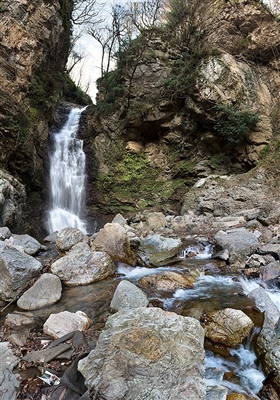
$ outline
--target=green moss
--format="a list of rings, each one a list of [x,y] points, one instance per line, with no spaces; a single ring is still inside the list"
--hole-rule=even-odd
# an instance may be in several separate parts
[[[97,186],[100,192],[102,192],[105,200],[110,206],[111,212],[115,206],[120,210],[120,203],[123,203],[122,211],[128,211],[127,208],[144,208],[148,205],[162,204],[172,197],[175,192],[184,185],[183,180],[172,181],[166,179],[160,178],[160,169],[152,166],[144,154],[126,153],[122,160],[118,161],[108,174],[100,174],[97,180]]]

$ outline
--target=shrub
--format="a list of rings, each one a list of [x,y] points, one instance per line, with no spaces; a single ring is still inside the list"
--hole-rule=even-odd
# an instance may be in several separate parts
[[[246,136],[259,121],[259,114],[248,111],[241,111],[227,105],[219,105],[215,107],[217,114],[215,120],[215,129],[229,144],[234,145],[241,144],[246,140]]]

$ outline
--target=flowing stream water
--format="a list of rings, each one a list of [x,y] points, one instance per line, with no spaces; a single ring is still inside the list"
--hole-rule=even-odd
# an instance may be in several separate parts
[[[86,234],[86,224],[83,218],[83,214],[85,199],[85,154],[83,150],[83,141],[77,138],[80,118],[82,113],[87,107],[82,108],[72,108],[65,124],[59,132],[54,135],[54,149],[50,157],[50,181],[51,207],[49,212],[48,225],[48,229],[49,233],[60,230],[68,226],[77,228]]]
[[[264,376],[261,365],[258,361],[254,349],[254,343],[263,321],[263,316],[254,308],[254,301],[246,296],[252,290],[260,286],[264,288],[264,283],[257,280],[250,280],[232,275],[221,274],[211,257],[211,246],[207,246],[201,253],[198,248],[189,247],[181,254],[183,262],[177,265],[150,269],[142,267],[133,268],[125,265],[119,265],[118,271],[122,277],[136,284],[142,276],[167,270],[181,271],[195,269],[200,269],[200,274],[192,289],[178,289],[172,294],[153,292],[148,293],[151,301],[160,301],[165,310],[177,312],[182,315],[189,315],[197,308],[207,313],[229,307],[242,310],[254,321],[255,328],[250,337],[236,349],[232,349],[229,354],[225,355],[212,349],[206,349],[206,371],[207,387],[225,388],[230,393],[242,393],[255,399],[259,399],[257,394],[263,386]],[[280,310],[279,289],[266,287],[266,292]],[[183,259],[186,255],[198,253],[195,259]],[[211,398],[225,398],[220,393],[215,397],[215,391]]]

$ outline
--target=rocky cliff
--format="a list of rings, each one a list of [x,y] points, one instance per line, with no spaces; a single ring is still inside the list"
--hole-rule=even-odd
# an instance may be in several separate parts
[[[130,211],[147,207],[180,212],[185,195],[196,180],[212,174],[243,173],[255,167],[273,147],[279,134],[280,44],[280,21],[262,4],[252,0],[227,1],[219,0],[209,2],[197,0],[191,23],[186,20],[184,28],[188,34],[188,41],[180,41],[180,32],[154,28],[143,32],[142,36],[132,43],[118,64],[117,69],[99,81],[99,91],[95,113],[91,125],[91,137],[86,140],[90,170],[90,203],[99,204],[102,212]]]
[[[70,38],[70,19],[72,8],[72,0],[57,0],[50,2],[46,0],[33,1],[29,0],[9,0],[0,2],[0,79],[1,83],[0,92],[0,167],[26,186],[28,192],[44,188],[44,169],[43,165],[45,156],[49,125],[53,118],[55,109],[63,87],[63,73],[68,54]],[[1,174],[1,192],[0,203],[1,225],[16,226],[19,221],[19,214],[12,213],[15,206],[19,211],[25,200],[22,190],[18,191],[19,183],[15,186],[12,197],[7,188],[11,183],[11,178],[8,183]],[[9,203],[14,206],[9,208]]]

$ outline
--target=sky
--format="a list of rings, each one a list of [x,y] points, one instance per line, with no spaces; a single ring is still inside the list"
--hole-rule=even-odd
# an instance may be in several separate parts
[[[78,39],[73,49],[83,56],[82,60],[73,68],[70,74],[75,83],[90,95],[94,103],[97,91],[96,85],[96,81],[101,75],[100,61],[101,59],[101,46],[89,35],[85,33]],[[110,1],[106,0],[101,4],[98,16],[106,20],[110,17],[110,12],[115,4],[124,5],[133,0],[116,0]],[[81,27],[74,27],[74,35],[80,31]],[[71,66],[73,61],[69,57],[68,66]],[[141,1],[143,0],[136,0]]]

